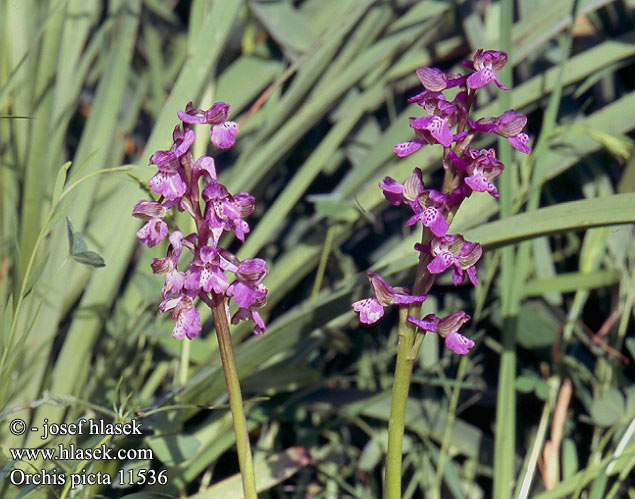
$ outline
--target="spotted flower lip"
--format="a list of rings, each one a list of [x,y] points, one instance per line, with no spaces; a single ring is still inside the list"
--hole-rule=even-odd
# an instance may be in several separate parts
[[[509,88],[501,84],[496,75],[497,72],[503,69],[507,62],[508,57],[506,52],[492,50],[484,51],[480,48],[475,54],[472,61],[467,61],[463,62],[463,66],[476,71],[467,77],[467,86],[471,89],[477,89],[493,82],[502,90],[509,90]]]
[[[486,133],[493,133],[507,138],[511,145],[516,149],[526,154],[531,153],[531,148],[528,144],[529,138],[522,130],[528,121],[526,116],[513,110],[507,110],[500,117],[482,118],[475,122],[468,120],[471,129]]]
[[[429,254],[434,257],[427,267],[428,271],[433,274],[439,274],[451,267],[453,268],[453,273],[452,277],[454,285],[462,284],[466,273],[472,284],[476,287],[478,283],[476,272],[475,265],[482,255],[482,248],[480,244],[471,242],[465,240],[461,234],[456,235],[448,235],[441,237],[434,237],[431,242],[430,246],[424,246],[420,244],[415,244],[415,249]]]
[[[419,197],[417,202],[411,204],[415,214],[408,219],[406,223],[407,227],[413,225],[420,220],[424,226],[429,228],[435,236],[444,236],[450,228],[444,215],[449,206],[447,196],[435,190],[428,189],[423,191]]]
[[[370,324],[377,322],[384,314],[384,307],[395,304],[398,305],[408,305],[418,303],[422,303],[427,297],[423,295],[410,295],[406,289],[402,288],[392,288],[380,275],[368,271],[367,275],[376,297],[361,300],[352,304],[352,308],[359,314],[361,323]]]
[[[446,346],[456,353],[462,355],[467,354],[474,345],[473,341],[458,333],[458,331],[464,323],[470,320],[470,316],[463,311],[459,311],[441,319],[434,314],[430,314],[421,319],[408,315],[408,321],[424,331],[433,332],[437,333],[440,337],[444,338]]]
[[[480,150],[470,149],[463,156],[462,158],[458,157],[454,151],[449,151],[449,156],[457,167],[465,174],[464,182],[471,190],[481,192],[487,192],[494,197],[500,197],[496,187],[491,181],[502,173],[504,167],[503,163],[496,158],[494,149]]]

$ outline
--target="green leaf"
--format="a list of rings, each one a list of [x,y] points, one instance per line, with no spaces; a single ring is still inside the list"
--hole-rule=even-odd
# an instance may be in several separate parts
[[[82,234],[74,231],[70,218],[66,216],[67,224],[67,232],[69,244],[69,253],[71,256],[87,251],[87,246],[85,242]]]
[[[522,393],[530,393],[534,390],[539,379],[535,374],[527,374],[525,375],[521,375],[516,378],[516,390]]]
[[[197,452],[201,446],[201,442],[194,436],[187,434],[178,434],[159,437],[148,438],[146,442],[154,452],[154,457],[159,459],[164,465],[172,466],[192,458]]]
[[[63,188],[66,180],[68,171],[73,162],[69,161],[62,165],[58,171],[54,185],[52,196],[53,203],[56,203],[59,199],[62,193]]]
[[[70,255],[75,261],[79,263],[96,267],[105,267],[105,262],[102,256],[93,251],[89,251],[82,234],[74,231],[70,218],[66,216],[67,224],[67,233],[69,244],[69,249]]]
[[[382,460],[384,453],[381,443],[382,440],[387,441],[387,435],[383,434],[382,438],[376,437],[371,438],[367,444],[365,445],[357,465],[360,471],[369,471],[375,468]]]
[[[102,256],[97,253],[93,251],[82,251],[72,255],[73,260],[79,263],[95,267],[103,267],[106,265],[104,260]]]
[[[601,394],[597,399],[593,400],[590,410],[591,416],[596,425],[608,427],[618,422],[624,414],[625,410],[625,400],[621,393],[615,388],[611,388]]]
[[[562,475],[564,480],[572,476],[577,472],[579,468],[577,451],[575,443],[571,438],[565,438],[562,443]]]
[[[569,202],[543,208],[528,213],[524,213],[493,222],[476,228],[469,231],[469,239],[484,242],[490,248],[498,247],[547,234],[561,233],[567,230],[581,229],[598,226],[635,223],[635,193],[626,193],[606,197]]]

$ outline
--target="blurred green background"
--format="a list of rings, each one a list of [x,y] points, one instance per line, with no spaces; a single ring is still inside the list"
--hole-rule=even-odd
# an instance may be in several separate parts
[[[422,168],[426,185],[440,185],[440,148],[430,146],[405,159],[396,159],[391,146],[412,137],[407,118],[423,111],[405,100],[422,90],[414,70],[423,65],[455,71],[478,48],[507,50],[511,61],[501,79],[510,92],[479,91],[475,117],[496,116],[509,107],[528,115],[533,154],[522,158],[503,143],[497,152],[506,165],[500,202],[478,192],[465,203],[450,229],[484,245],[479,288],[454,287],[444,274],[423,306],[441,316],[461,308],[474,317],[466,332],[478,345],[462,359],[443,350],[434,335],[427,336],[413,377],[404,450],[404,497],[480,498],[485,497],[635,497],[631,474],[635,461],[635,402],[632,324],[635,291],[633,225],[635,219],[634,92],[635,18],[633,1],[572,0],[464,1],[305,0],[301,1],[0,0],[0,428],[0,497],[240,497],[241,488],[222,371],[209,311],[202,308],[203,334],[187,347],[171,338],[172,320],[157,314],[162,279],[151,272],[150,259],[165,255],[165,243],[148,251],[134,236],[141,224],[130,216],[135,201],[149,197],[143,185],[156,169],[146,166],[151,153],[169,147],[178,112],[190,100],[203,109],[220,100],[232,104],[232,118],[241,125],[236,147],[215,157],[220,178],[232,192],[247,190],[258,200],[245,246],[225,241],[242,258],[260,256],[270,264],[266,335],[254,338],[247,324],[233,329],[261,497],[380,497],[396,340],[394,312],[371,327],[360,327],[349,303],[370,294],[365,271],[378,269],[394,285],[412,285],[416,233],[403,227],[408,213],[385,202],[377,183],[387,174],[402,182],[415,166]],[[79,417],[143,423],[144,437],[105,439],[112,448],[153,450],[153,461],[72,461],[19,463],[12,460],[9,448],[67,445],[96,448],[104,439],[64,436],[42,441],[36,433],[12,436],[7,423],[18,417],[31,424],[76,421]],[[54,468],[65,473],[167,470],[168,485],[65,487],[10,484],[10,470]],[[67,216],[75,229],[70,242],[102,256],[106,267],[95,267],[70,254]],[[203,131],[193,149],[203,155],[208,142]],[[484,137],[476,146],[497,146],[493,139]],[[191,229],[191,220],[177,218],[183,231]]]

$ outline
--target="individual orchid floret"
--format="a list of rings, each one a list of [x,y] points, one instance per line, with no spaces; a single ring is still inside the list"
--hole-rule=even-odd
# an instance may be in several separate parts
[[[250,231],[248,223],[242,219],[252,213],[253,213],[255,205],[254,198],[246,192],[241,192],[232,197],[224,185],[216,182],[209,182],[204,189],[202,195],[203,199],[207,204],[205,218],[216,245],[223,230],[233,230],[240,241],[244,241],[245,234]]]
[[[496,118],[492,117],[479,119],[477,122],[469,121],[470,127],[474,130],[487,133],[493,133],[507,138],[512,146],[519,151],[528,154],[532,151],[528,144],[529,139],[526,133],[521,133],[527,122],[526,116],[513,110],[507,110],[500,116]]]
[[[149,247],[153,247],[163,240],[168,235],[168,226],[164,221],[158,218],[151,218],[142,228],[137,231],[136,235],[140,240],[141,242]]]
[[[246,308],[253,306],[255,303],[265,298],[268,289],[261,283],[267,272],[266,262],[261,259],[248,259],[241,262],[235,273],[237,280],[230,285],[227,291],[227,296],[232,296],[234,300],[239,307]]]
[[[416,69],[416,73],[423,86],[428,90],[439,92],[446,89],[459,85],[464,85],[466,78],[464,75],[450,73],[446,75],[444,72],[436,68],[424,67],[420,67]]]
[[[440,92],[426,91],[407,100],[412,103],[416,102],[425,109],[428,114],[440,116],[445,119],[450,127],[454,126],[462,115],[465,114],[466,109],[465,105],[467,98],[467,93],[464,91],[459,92],[453,101],[447,101],[446,97]],[[456,136],[452,138],[456,141]]]
[[[464,182],[471,190],[481,192],[487,192],[494,197],[500,197],[496,187],[491,181],[502,173],[504,167],[503,163],[496,158],[494,149],[482,150],[469,149],[464,155],[463,158],[459,158],[454,151],[450,151],[449,156],[457,166],[465,175]]]
[[[258,335],[264,333],[266,329],[265,324],[262,318],[256,309],[265,305],[261,303],[259,303],[247,308],[239,308],[237,312],[233,315],[231,320],[232,324],[237,324],[241,320],[249,321],[249,320],[253,321],[255,326],[253,332],[254,334]]]
[[[235,141],[235,136],[238,132],[238,126],[235,122],[227,120],[232,106],[223,102],[216,102],[206,111],[193,108],[192,102],[188,102],[185,111],[178,111],[178,116],[184,123],[191,124],[211,124],[210,136],[211,141],[216,147],[223,148],[228,148],[234,145]]]
[[[416,118],[411,118],[410,122],[410,126],[423,136],[424,136],[428,144],[438,143],[446,147],[450,146],[454,138],[450,128],[450,126],[446,118],[439,115],[434,115],[430,116],[423,116]]]
[[[388,201],[395,205],[406,201],[415,214],[406,222],[407,227],[413,225],[420,220],[424,226],[429,227],[435,235],[445,235],[448,229],[448,225],[443,213],[447,211],[450,206],[447,196],[437,191],[424,189],[421,170],[416,167],[403,185],[389,177],[385,177],[379,185]]]
[[[472,61],[464,61],[462,65],[476,72],[467,77],[467,86],[471,89],[479,89],[493,81],[500,89],[509,90],[509,88],[501,84],[496,75],[506,65],[508,56],[506,52],[493,50],[483,51],[483,49],[479,49],[474,56]]]
[[[177,294],[181,292],[184,286],[185,274],[177,269],[178,259],[181,253],[183,245],[183,234],[179,231],[174,231],[169,235],[170,245],[167,256],[163,258],[157,258],[153,259],[151,266],[155,274],[165,275],[165,282],[161,292],[163,299],[167,298],[171,294]]]
[[[360,315],[360,321],[366,324],[371,324],[377,322],[384,314],[384,307],[395,304],[398,305],[409,305],[417,303],[422,303],[426,298],[426,296],[420,295],[410,295],[406,289],[402,288],[392,288],[380,275],[370,272],[367,273],[372,288],[375,294],[375,297],[358,301],[352,304],[352,308]]]
[[[412,316],[408,315],[408,321],[424,331],[435,332],[445,340],[445,345],[456,353],[462,355],[467,354],[474,345],[473,341],[458,333],[463,324],[470,320],[470,316],[462,311],[458,311],[444,318],[440,319],[434,314],[430,314],[422,319],[418,319]]]
[[[422,170],[416,167],[406,180],[404,184],[399,183],[390,177],[384,177],[383,182],[379,182],[379,186],[382,190],[387,200],[392,204],[396,206],[405,201],[415,210],[414,203],[418,204],[418,198],[424,191],[424,184],[422,178]]]
[[[424,226],[429,228],[435,236],[442,236],[446,234],[449,228],[447,221],[444,214],[448,210],[449,206],[447,195],[435,190],[427,189],[418,197],[418,202],[412,205],[415,212],[415,214],[409,218],[405,225],[409,226],[413,225],[420,220]]]
[[[186,289],[196,291],[203,291],[207,293],[213,291],[216,293],[221,294],[225,292],[229,286],[229,281],[220,265],[221,261],[215,248],[206,245],[201,248],[191,263],[190,267],[186,272],[184,285]]]
[[[466,241],[462,235],[448,235],[441,237],[434,237],[431,242],[430,246],[425,246],[418,244],[415,245],[415,249],[429,254],[434,258],[427,266],[428,271],[432,274],[440,274],[452,266],[453,272],[452,278],[455,285],[461,284],[464,280],[466,274],[474,286],[477,286],[478,282],[476,275],[475,265],[482,255],[482,247],[477,243]]]
[[[166,299],[159,305],[160,312],[172,311],[172,317],[176,322],[171,335],[176,339],[182,339],[185,337],[192,339],[200,334],[201,328],[199,311],[194,306],[192,296],[185,294],[174,298]]]
[[[158,168],[158,172],[148,181],[148,185],[152,188],[154,192],[163,196],[167,199],[171,201],[177,200],[183,197],[187,189],[183,176],[183,169],[181,165],[182,158],[190,157],[189,150],[195,138],[195,134],[191,129],[183,133],[177,125],[173,133],[174,144],[169,151],[160,150],[154,153],[150,159],[150,164],[155,164]]]

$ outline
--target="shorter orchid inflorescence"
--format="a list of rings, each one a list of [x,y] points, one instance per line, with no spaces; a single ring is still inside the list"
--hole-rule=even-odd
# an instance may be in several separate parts
[[[420,67],[416,72],[425,90],[408,100],[425,109],[427,115],[410,119],[410,126],[414,129],[415,139],[394,145],[394,151],[398,157],[406,157],[428,144],[440,144],[443,148],[444,183],[441,190],[425,188],[421,169],[416,168],[403,184],[387,176],[379,184],[387,201],[395,205],[406,204],[413,211],[406,225],[422,224],[422,241],[414,246],[419,253],[419,262],[412,296],[404,289],[390,287],[383,278],[373,272],[368,275],[376,297],[355,302],[352,306],[359,313],[361,322],[368,324],[374,323],[383,316],[385,306],[393,304],[406,307],[419,306],[424,301],[436,275],[451,268],[454,286],[463,283],[466,276],[475,287],[478,283],[475,266],[483,253],[479,243],[466,241],[461,234],[448,235],[449,226],[461,203],[475,191],[488,193],[494,197],[500,197],[492,180],[502,173],[504,166],[496,157],[494,149],[475,149],[470,146],[477,132],[495,134],[507,138],[512,147],[523,153],[530,153],[528,136],[522,131],[528,121],[525,116],[510,109],[500,116],[472,121],[469,116],[476,90],[492,82],[500,89],[509,90],[498,81],[497,74],[507,63],[507,53],[500,51],[478,50],[472,59],[462,64],[472,72],[467,75],[445,73],[436,68]],[[435,332],[445,339],[445,345],[458,354],[466,354],[475,343],[456,332],[470,317],[462,310],[439,320],[433,313],[422,319],[408,315],[408,322],[423,331]],[[453,100],[448,100],[442,92],[453,87],[459,87]]]
[[[210,137],[213,145],[222,149],[232,147],[239,125],[227,120],[231,106],[219,101],[206,111],[194,108],[191,102],[178,115],[182,123],[174,129],[171,149],[157,151],[150,157],[150,164],[157,165],[158,171],[147,183],[160,198],[156,201],[141,200],[135,204],[133,215],[147,222],[137,233],[137,237],[150,248],[169,236],[167,256],[152,260],[152,272],[166,276],[161,294],[163,299],[159,307],[160,312],[170,312],[176,322],[172,337],[179,339],[197,337],[201,330],[200,317],[194,301],[198,297],[208,304],[223,304],[229,317],[229,298],[239,307],[231,319],[233,324],[241,320],[254,320],[254,333],[264,333],[265,325],[258,311],[266,302],[267,289],[262,281],[267,272],[266,262],[258,258],[240,261],[232,252],[218,245],[224,231],[231,231],[242,242],[250,229],[244,218],[254,212],[255,199],[245,191],[231,195],[225,186],[218,182],[214,158],[202,155],[195,162],[190,149],[196,136],[190,124],[211,124]],[[164,219],[172,207],[190,214],[198,231],[185,235],[178,230],[170,231]],[[184,248],[192,254],[187,267],[178,263]],[[234,274],[232,283],[228,274]]]

